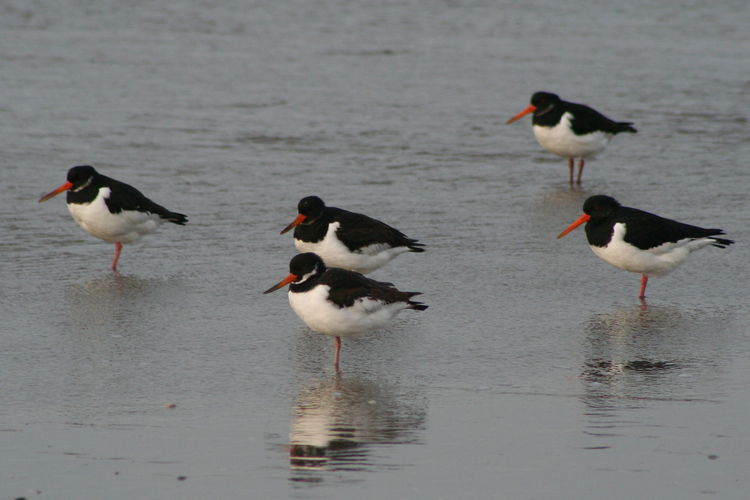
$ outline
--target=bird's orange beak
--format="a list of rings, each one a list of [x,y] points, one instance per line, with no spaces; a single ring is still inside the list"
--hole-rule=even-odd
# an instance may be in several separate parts
[[[283,234],[294,228],[301,223],[307,218],[307,216],[302,214],[299,214],[292,223],[291,223],[280,232],[280,234]]]
[[[589,221],[590,219],[590,215],[584,213],[575,221],[557,236],[558,239],[561,238],[579,226]]]
[[[522,111],[508,120],[506,123],[507,124],[513,123],[526,115],[535,111],[536,109],[535,105],[530,105]]]
[[[291,273],[281,281],[264,292],[262,293],[267,294],[277,290],[298,279],[299,276]]]
[[[43,202],[59,194],[72,188],[73,184],[67,180],[66,182],[51,192],[41,197],[38,201]]]

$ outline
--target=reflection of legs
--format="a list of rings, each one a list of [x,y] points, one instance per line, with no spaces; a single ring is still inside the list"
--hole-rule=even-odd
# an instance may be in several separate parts
[[[648,275],[644,273],[643,272],[641,279],[641,286],[639,296],[640,300],[641,299],[645,298],[645,291],[648,280]]]
[[[117,265],[120,255],[122,248],[122,243],[117,242],[116,244],[115,242],[115,251],[114,258],[112,264],[112,269],[113,271],[117,271]]]
[[[579,185],[581,184],[582,174],[584,166],[584,158],[580,158],[579,163],[579,167],[577,179],[577,184]],[[571,185],[572,183],[572,169],[571,171]]]
[[[572,186],[574,182],[573,180],[574,178],[574,162],[575,162],[574,158],[570,157],[569,159],[568,157],[569,178],[569,184]]]
[[[337,373],[340,371],[339,366],[340,353],[341,345],[341,338],[337,336],[335,338],[334,336],[335,355],[334,366],[335,370]]]

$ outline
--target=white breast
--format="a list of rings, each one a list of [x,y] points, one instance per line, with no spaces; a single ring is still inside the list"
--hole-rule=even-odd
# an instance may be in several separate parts
[[[312,243],[295,239],[295,246],[301,252],[313,252],[321,256],[327,266],[346,269],[365,274],[379,268],[400,254],[410,250],[406,247],[393,248],[386,244],[375,244],[364,247],[352,253],[336,236],[336,232],[340,225],[340,221],[329,224],[325,237],[320,242]]]
[[[572,115],[567,112],[562,115],[560,122],[553,127],[547,127],[536,125],[532,127],[536,139],[543,148],[565,158],[591,157],[603,151],[613,136],[603,132],[595,132],[579,136],[574,134],[570,126]]]
[[[105,200],[110,195],[110,188],[100,188],[98,195],[92,202],[85,204],[71,203],[67,205],[69,211],[75,221],[86,231],[92,235],[103,240],[114,243],[129,243],[139,240],[142,236],[151,232],[160,226],[162,221],[158,215],[135,211],[128,211],[124,210],[116,214],[112,214],[106,205]]]
[[[307,292],[289,292],[288,296],[290,305],[297,315],[314,331],[328,335],[339,336],[349,336],[385,326],[400,311],[408,307],[407,303],[401,302],[386,304],[380,301],[365,298],[359,299],[351,306],[341,308],[327,300],[330,287],[320,285]]]
[[[687,238],[674,243],[668,243],[646,250],[642,250],[624,241],[626,230],[625,224],[615,223],[611,242],[605,247],[591,246],[592,251],[601,259],[610,264],[623,270],[657,276],[662,276],[668,274],[685,261],[690,253],[711,244],[713,240],[706,238],[691,239]]]

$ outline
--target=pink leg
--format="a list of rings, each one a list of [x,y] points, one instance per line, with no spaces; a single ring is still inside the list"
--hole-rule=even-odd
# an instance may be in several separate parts
[[[115,251],[114,258],[112,264],[112,270],[116,272],[117,272],[117,264],[121,253],[122,247],[122,243],[117,242],[116,244],[115,242]]]
[[[645,291],[648,280],[648,276],[644,273],[641,278],[641,286],[639,296],[640,300],[645,298]]]
[[[579,167],[577,179],[577,185],[581,185],[582,174],[584,166],[584,159],[580,157],[579,163]],[[572,176],[572,172],[571,170],[571,174]]]
[[[340,354],[341,344],[341,338],[337,336],[335,338],[334,336],[335,354],[334,367],[337,374],[340,370],[339,365]]]
[[[572,158],[568,158],[569,178],[569,183],[572,187],[573,183],[574,175],[574,164],[575,160],[571,157]]]

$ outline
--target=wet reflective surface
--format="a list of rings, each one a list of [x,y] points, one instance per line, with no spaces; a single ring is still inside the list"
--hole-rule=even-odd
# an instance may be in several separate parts
[[[314,381],[302,388],[296,400],[290,434],[290,466],[293,472],[290,481],[316,483],[325,479],[323,475],[310,472],[327,471],[333,472],[346,471],[386,470],[399,467],[405,464],[388,464],[387,446],[398,444],[420,444],[419,431],[424,429],[426,411],[424,399],[415,394],[406,394],[392,388],[363,379],[348,379],[340,375],[321,381]]]
[[[747,211],[747,5],[733,0],[688,5],[639,1],[611,6],[595,2],[384,2],[290,1],[87,2],[65,1],[5,2],[0,8],[0,115],[0,218],[4,227],[0,239],[0,496],[11,498],[497,498],[746,498],[750,401]],[[309,194],[386,221],[428,245],[425,254],[401,256],[371,276],[419,292],[430,308],[420,315],[401,314],[386,331],[343,341],[340,378],[333,375],[331,339],[311,333],[291,311],[283,293],[265,296],[261,292],[285,273],[294,249],[291,236],[277,234],[295,216],[297,200]],[[612,195],[625,204],[704,227],[723,227],[736,246],[701,250],[670,276],[649,281],[646,305],[638,301],[639,276],[614,269],[592,255],[581,229],[558,241],[554,237],[579,215],[584,199],[599,192]],[[113,246],[86,235],[71,219],[60,197],[38,205],[37,198],[63,182],[68,167],[85,163],[136,187],[157,202],[190,216],[187,227],[165,225],[139,243],[124,246],[117,276],[109,271]],[[583,187],[569,189],[565,162],[539,149],[528,121],[502,125],[541,88],[635,124],[639,134],[616,138],[600,157],[587,163]]]

